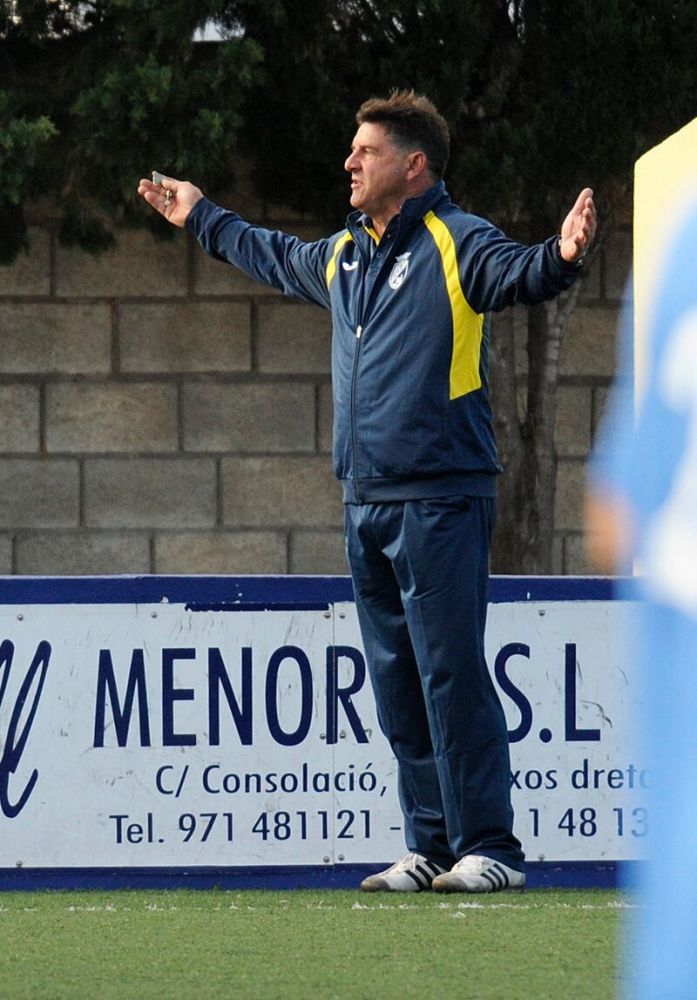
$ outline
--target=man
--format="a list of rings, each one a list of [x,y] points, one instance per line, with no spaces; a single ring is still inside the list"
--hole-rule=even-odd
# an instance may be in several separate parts
[[[683,221],[661,265],[662,277],[651,310],[645,384],[635,414],[626,392],[617,391],[591,468],[591,487],[586,506],[589,554],[601,572],[613,572],[636,559],[641,573],[633,582],[640,599],[626,657],[641,692],[634,735],[653,780],[648,792],[648,859],[639,874],[640,905],[631,915],[623,993],[629,1000],[687,1000],[694,997],[697,978],[697,867],[693,853],[697,814],[697,538],[697,265],[694,249],[697,232],[697,195],[683,207]]]
[[[287,235],[257,228],[209,202],[192,184],[165,178],[161,187],[143,179],[138,192],[175,225],[188,226],[208,253],[242,268],[254,278],[333,311],[334,464],[344,495],[346,542],[361,631],[381,725],[398,762],[398,783],[408,854],[389,869],[362,882],[363,890],[487,892],[524,885],[523,853],[513,831],[506,721],[486,665],[483,646],[497,461],[487,386],[486,311],[551,298],[571,285],[596,227],[591,190],[583,190],[558,235],[531,249],[512,242],[486,221],[465,213],[451,202],[442,180],[449,153],[449,128],[430,101],[411,92],[396,92],[388,99],[370,99],[358,110],[356,135],[344,167],[351,175],[351,213],[344,231],[309,245]]]

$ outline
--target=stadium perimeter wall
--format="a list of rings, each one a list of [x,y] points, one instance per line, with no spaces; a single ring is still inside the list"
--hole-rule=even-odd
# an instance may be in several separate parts
[[[34,210],[30,249],[0,275],[0,574],[82,575],[119,573],[344,574],[340,494],[331,472],[330,324],[328,314],[255,285],[237,270],[206,258],[183,232],[166,242],[156,241],[148,231],[123,229],[114,249],[97,257],[60,244],[51,211]],[[581,513],[584,468],[615,368],[616,328],[631,255],[630,214],[612,233],[586,276],[562,351],[557,440],[559,456],[554,573],[586,573],[582,544]],[[261,203],[247,190],[224,201],[251,219],[310,239],[326,234],[326,227]],[[520,371],[527,362],[521,338]]]
[[[394,759],[377,725],[349,577],[197,577],[148,575],[141,577],[0,577],[0,889],[109,886],[351,887],[404,852]],[[617,592],[608,578],[493,577],[486,640],[487,660],[508,720],[515,831],[527,850],[529,886],[614,886],[620,874],[642,862],[649,823],[645,797],[652,778],[632,737],[632,721],[640,693],[621,637],[636,631],[636,604],[625,585]]]

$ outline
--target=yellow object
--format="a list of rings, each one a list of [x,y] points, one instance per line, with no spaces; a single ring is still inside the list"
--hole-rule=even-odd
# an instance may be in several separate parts
[[[643,155],[635,164],[634,185],[634,242],[633,257],[635,400],[640,398],[645,379],[648,337],[652,324],[652,313],[668,244],[680,219],[687,213],[697,194],[697,117],[681,129]]]
[[[345,244],[353,239],[350,233],[346,232],[335,241],[333,250],[333,254],[326,268],[326,282],[328,289],[336,273],[338,256]]]
[[[429,230],[440,254],[451,308],[453,325],[453,350],[450,373],[450,400],[455,399],[481,387],[480,358],[484,315],[475,313],[465,298],[460,282],[457,254],[453,238],[447,226],[431,210],[424,218],[424,222]]]

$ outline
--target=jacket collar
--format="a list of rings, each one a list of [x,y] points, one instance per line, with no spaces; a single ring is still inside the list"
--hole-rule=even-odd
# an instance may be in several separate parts
[[[440,202],[450,200],[444,182],[440,181],[419,196],[409,199],[402,204],[398,217],[401,226],[411,225],[421,219]],[[352,233],[372,227],[372,221],[370,217],[359,211],[354,211],[347,217],[347,227]]]

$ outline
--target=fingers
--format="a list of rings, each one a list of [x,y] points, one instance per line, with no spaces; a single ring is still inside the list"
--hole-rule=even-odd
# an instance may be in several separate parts
[[[139,181],[138,190],[141,194],[141,189],[158,192],[169,189],[170,190],[174,190],[177,184],[176,180],[161,175],[161,183],[157,183],[147,178],[143,178]]]
[[[142,177],[137,189],[140,196],[153,208],[161,214],[173,225],[183,228],[190,211],[203,196],[202,191],[187,181],[180,181],[173,178],[160,175],[156,173],[154,181]]]
[[[571,210],[562,224],[560,251],[563,259],[569,262],[577,263],[584,257],[595,236],[597,225],[597,219],[592,188],[586,187],[580,192]]]
[[[182,183],[154,172],[152,180],[143,177],[139,182],[137,190],[139,195],[154,209],[164,216],[168,221],[176,225],[181,226],[188,212],[184,212],[183,217],[179,218],[181,211],[177,212],[176,193]]]
[[[597,223],[595,209],[592,204],[584,209],[581,225],[581,232],[588,246],[593,242],[596,233]]]
[[[579,195],[572,211],[576,216],[576,230],[573,236],[577,246],[586,251],[595,237],[597,225],[597,217],[592,188],[584,188]]]
[[[157,184],[146,178],[142,178],[139,182],[137,190],[139,195],[145,199],[150,205],[160,211],[163,211],[166,204],[166,198],[162,185]]]
[[[172,198],[176,188],[177,184],[173,179],[158,175],[158,182],[143,177],[139,182],[138,189],[138,193],[144,197],[148,194],[152,194],[162,197],[169,202]]]
[[[153,185],[148,181],[141,181],[138,187],[138,193],[154,209],[164,215],[168,206],[166,198],[159,187]]]
[[[584,217],[594,226],[596,221],[596,211],[592,189],[586,188],[581,193],[579,198],[582,202],[582,209]]]

